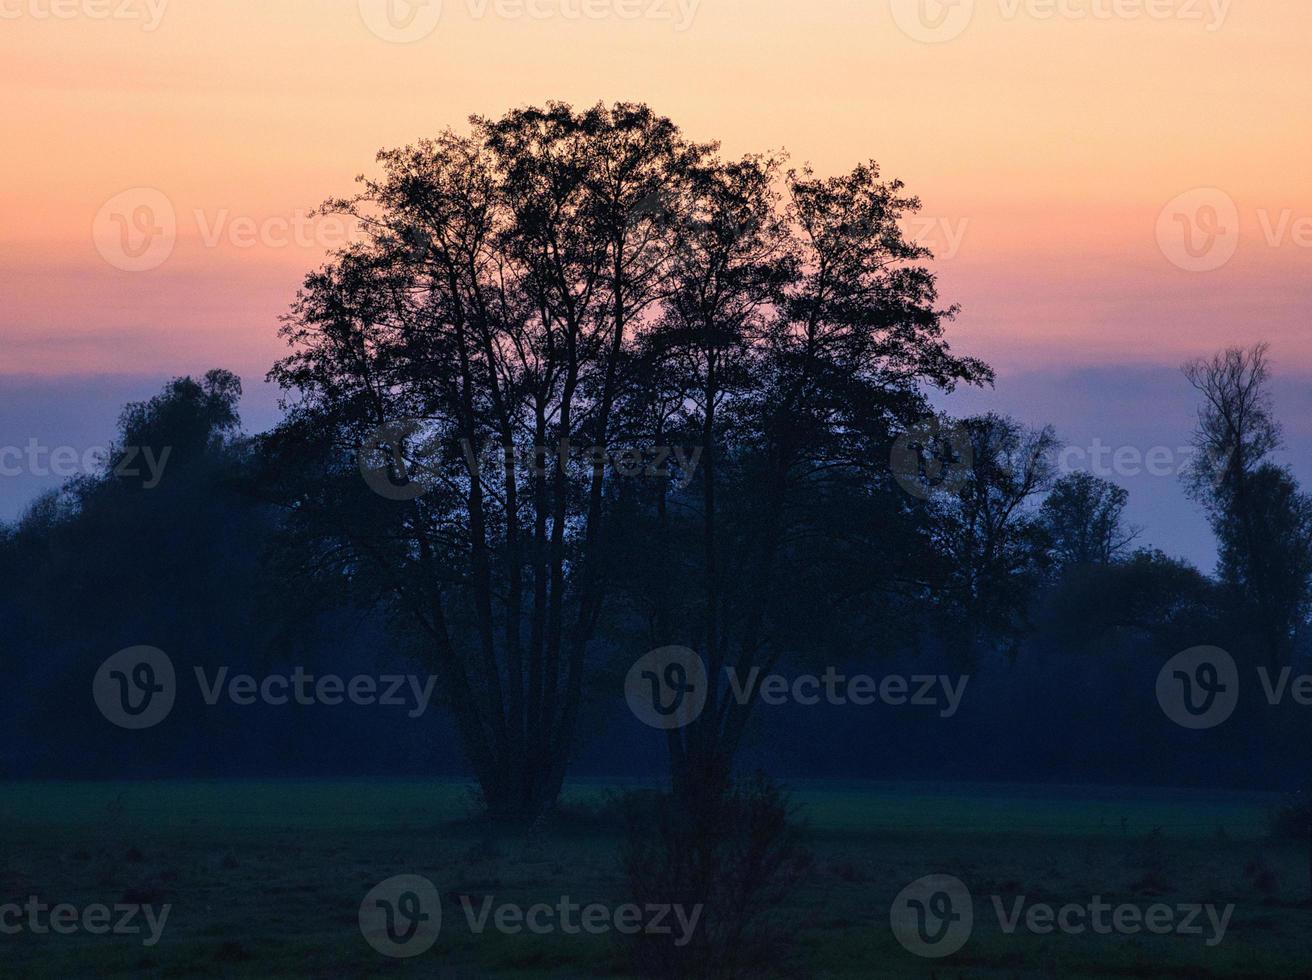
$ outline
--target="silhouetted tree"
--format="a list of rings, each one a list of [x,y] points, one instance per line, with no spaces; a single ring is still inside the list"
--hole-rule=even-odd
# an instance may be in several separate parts
[[[1054,471],[1052,457],[1059,444],[1051,427],[1028,429],[1013,419],[990,413],[959,422],[970,448],[969,465],[957,489],[934,494],[929,504],[931,526],[930,541],[943,563],[943,577],[936,585],[935,599],[942,611],[944,625],[965,662],[970,663],[988,645],[999,645],[1013,657],[1030,621],[1028,615],[1047,564],[1050,543],[1035,500],[1052,486]]]
[[[237,413],[242,384],[232,373],[216,369],[199,378],[175,378],[154,398],[125,406],[118,433],[100,471],[74,478],[62,489],[39,498],[0,545],[0,584],[21,611],[6,623],[12,642],[30,653],[20,700],[26,730],[40,735],[29,762],[57,774],[95,772],[104,767],[120,776],[147,773],[184,764],[202,770],[207,764],[203,719],[168,738],[136,739],[125,753],[128,735],[109,727],[87,695],[89,680],[103,659],[121,648],[142,645],[158,646],[174,659],[180,676],[188,676],[192,666],[227,662],[259,642],[255,616],[261,584],[260,557],[268,526],[266,515],[234,490],[248,454]]]
[[[1216,585],[1192,565],[1153,549],[1139,549],[1118,561],[1072,565],[1065,570],[1045,600],[1043,639],[1063,649],[1099,650],[1119,637],[1148,643],[1148,652],[1163,660],[1185,648],[1198,645],[1202,636],[1214,643],[1223,642],[1226,628]]]
[[[1274,415],[1269,388],[1268,344],[1257,344],[1250,348],[1230,348],[1208,359],[1193,360],[1183,367],[1187,378],[1203,397],[1194,438],[1195,454],[1187,479],[1187,489],[1206,509],[1219,545],[1219,578],[1232,592],[1263,658],[1272,667],[1289,662],[1298,631],[1305,625],[1312,596],[1312,502],[1300,490],[1290,471],[1271,462],[1268,457],[1281,446],[1281,430]]]
[[[1235,602],[1244,633],[1271,670],[1289,665],[1312,606],[1312,498],[1301,492],[1291,472],[1267,458],[1281,446],[1281,428],[1274,415],[1270,391],[1269,345],[1263,343],[1247,348],[1229,348],[1208,359],[1196,359],[1183,366],[1186,377],[1203,398],[1194,439],[1196,453],[1187,480],[1188,491],[1205,506],[1218,542],[1218,575]],[[1307,815],[1309,846],[1309,880],[1312,884],[1312,815]]]
[[[680,499],[677,518],[659,501],[665,527],[685,522],[696,551],[661,552],[672,564],[661,580],[684,583],[676,592],[662,585],[661,601],[676,607],[655,617],[665,623],[698,622],[700,630],[662,638],[661,644],[682,640],[702,651],[711,680],[706,707],[692,724],[669,735],[677,790],[694,798],[716,797],[727,782],[756,700],[754,686],[799,640],[798,624],[843,618],[840,611],[895,585],[911,590],[914,583],[899,580],[908,563],[890,547],[856,555],[859,542],[899,539],[891,523],[908,520],[892,500],[893,484],[885,462],[895,436],[929,411],[921,387],[987,382],[992,375],[983,363],[952,354],[942,331],[956,309],[939,307],[935,277],[922,263],[930,252],[905,238],[897,222],[920,206],[897,181],[883,181],[873,162],[840,177],[820,180],[808,170],[788,172],[783,199],[776,202],[770,179],[773,160],[751,159],[702,171],[689,192],[692,221],[682,224],[672,296],[650,339],[652,359],[672,365],[666,373],[651,372],[675,407],[667,424],[698,437],[703,455],[694,490]],[[747,697],[733,697],[722,679],[726,666],[748,681]]]
[[[282,484],[295,523],[322,544],[312,570],[348,582],[407,617],[446,689],[466,752],[493,812],[533,815],[556,799],[575,740],[589,648],[604,607],[608,459],[622,388],[621,367],[636,330],[670,285],[671,225],[651,201],[677,191],[686,171],[708,153],[646,107],[622,104],[579,112],[555,103],[509,113],[499,120],[475,119],[472,136],[444,135],[380,155],[384,173],[355,198],[328,204],[362,221],[366,237],[310,277],[284,328],[294,352],[275,367],[271,377],[300,396],[284,429],[271,443],[294,461],[311,445],[339,456],[326,485]],[[359,447],[401,486],[400,499],[363,502],[364,484],[351,478],[345,453]]]
[[[1128,498],[1128,492],[1112,483],[1084,472],[1075,472],[1062,477],[1053,486],[1041,508],[1041,519],[1050,539],[1054,560],[1062,567],[1092,564],[1107,565],[1122,557],[1139,532],[1136,528],[1124,526],[1122,517]]]

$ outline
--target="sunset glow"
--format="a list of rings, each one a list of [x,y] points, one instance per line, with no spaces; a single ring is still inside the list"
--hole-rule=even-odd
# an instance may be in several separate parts
[[[275,322],[335,234],[306,224],[304,215],[328,195],[346,193],[377,151],[464,122],[466,116],[557,98],[578,104],[625,99],[646,101],[700,139],[721,138],[730,153],[782,148],[826,174],[872,157],[925,202],[915,233],[936,249],[944,299],[962,304],[955,344],[1009,372],[1047,363],[1167,362],[1226,343],[1269,338],[1287,370],[1312,365],[1312,341],[1301,313],[1312,298],[1312,193],[1305,176],[1312,130],[1291,124],[1307,99],[1312,8],[1301,3],[979,1],[958,35],[929,44],[900,27],[916,4],[830,0],[801,4],[770,0],[518,4],[448,0],[432,32],[411,43],[389,43],[368,26],[378,12],[353,0],[200,3],[133,0],[4,0],[0,36],[5,152],[0,160],[0,331],[7,373],[178,372],[221,364],[248,376],[262,374],[281,350]],[[99,255],[92,231],[98,213],[122,191],[158,191],[176,212],[176,242],[166,261],[146,271],[123,271]],[[1186,271],[1159,242],[1158,224],[1167,203],[1196,188],[1215,188],[1234,203],[1240,230],[1233,257],[1211,272]]]

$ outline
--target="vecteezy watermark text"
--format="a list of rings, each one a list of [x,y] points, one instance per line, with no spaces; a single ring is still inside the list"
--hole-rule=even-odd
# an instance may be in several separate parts
[[[1162,936],[1201,937],[1208,948],[1219,946],[1226,934],[1236,906],[1230,903],[1221,908],[1211,903],[1143,904],[1108,902],[1099,894],[1087,900],[1060,903],[1032,902],[1024,895],[1005,897],[994,893],[989,902],[1001,932],[1009,937],[1023,931],[1038,936],[1081,936],[1086,934],[1135,936],[1144,933]],[[973,896],[960,878],[939,874],[923,877],[905,887],[892,902],[889,925],[901,945],[916,956],[941,959],[963,949],[974,929],[976,915]]]
[[[891,13],[895,22],[905,35],[917,41],[930,44],[950,41],[962,35],[972,24],[978,10],[986,5],[996,8],[997,16],[1008,23],[1022,19],[1041,23],[1052,22],[1169,21],[1200,24],[1209,32],[1215,32],[1225,24],[1233,0],[890,0]]]
[[[420,718],[427,712],[436,686],[436,677],[407,674],[357,675],[347,678],[334,674],[314,675],[298,665],[288,674],[272,673],[259,677],[246,673],[231,674],[228,666],[220,666],[212,672],[198,665],[193,672],[204,703],[212,707],[224,700],[239,707],[260,704],[278,707],[289,705],[336,707],[343,704],[405,708],[409,718]],[[105,718],[119,727],[134,730],[154,727],[170,714],[179,691],[172,659],[156,647],[138,646],[119,651],[102,663],[93,680],[93,698]]]
[[[910,706],[936,709],[941,718],[951,718],[959,711],[969,678],[968,674],[955,678],[944,674],[888,675],[878,678],[868,674],[846,675],[831,665],[821,674],[802,674],[789,678],[777,673],[764,674],[758,666],[743,672],[731,665],[722,668],[728,696],[741,706],[755,699],[770,707],[792,703],[800,705],[867,706],[878,704],[894,707]],[[710,679],[702,658],[686,647],[670,646],[651,651],[636,662],[626,676],[625,698],[636,717],[651,727],[667,730],[684,727],[699,718],[710,696]]]
[[[184,228],[171,198],[157,188],[137,187],[118,193],[103,204],[92,222],[92,240],[103,259],[115,268],[128,272],[146,272],[162,266],[172,255],[181,237],[194,235],[191,227]],[[361,223],[344,215],[305,209],[260,217],[235,213],[227,207],[209,211],[194,208],[190,213],[195,238],[206,250],[227,247],[239,250],[297,248],[320,251],[336,250],[362,238]]]
[[[90,20],[141,22],[143,33],[153,33],[160,25],[171,0],[0,0],[0,20],[30,19],[36,21],[65,21],[83,18]]]
[[[491,926],[495,932],[511,935],[527,932],[536,935],[547,935],[552,933],[602,935],[614,932],[623,935],[641,934],[671,936],[676,947],[684,947],[691,941],[702,912],[702,905],[694,905],[690,911],[680,904],[649,903],[644,905],[629,903],[612,907],[601,903],[581,904],[564,895],[555,904],[537,903],[526,907],[515,903],[496,903],[494,896],[483,896],[476,906],[470,896],[462,895],[459,900],[471,933],[481,935]]]
[[[152,948],[159,942],[172,908],[172,904],[165,904],[157,911],[153,905],[131,904],[110,905],[95,903],[80,907],[67,903],[48,905],[36,896],[29,896],[25,903],[0,904],[0,935],[17,935],[25,932],[35,935],[52,934],[66,936],[81,933],[96,936],[110,935],[119,936],[142,935],[143,929],[139,916],[143,919],[147,933],[141,945]]]
[[[609,905],[599,902],[583,903],[563,894],[557,901],[528,904],[498,901],[495,895],[470,896],[462,893],[458,899],[470,935],[481,936],[490,930],[505,935],[602,935],[606,934],[668,936],[677,948],[689,944],[701,918],[703,906],[659,903]],[[443,917],[440,895],[432,881],[420,875],[408,874],[391,877],[371,889],[360,906],[359,921],[362,934],[373,949],[392,958],[411,958],[430,950],[440,934]]]
[[[568,22],[617,20],[630,22],[642,20],[672,25],[674,31],[681,33],[690,29],[703,0],[464,0],[460,4],[469,20],[481,20],[491,17],[503,20],[558,21]],[[441,23],[445,5],[442,0],[359,0],[360,17],[370,31],[384,41],[401,44],[413,43],[429,37]]]
[[[363,442],[356,459],[362,476],[372,491],[390,500],[411,501],[426,495],[445,479],[500,479],[510,473],[523,480],[556,472],[580,476],[607,471],[620,478],[647,478],[668,480],[680,490],[691,484],[704,453],[701,446],[582,446],[566,438],[551,446],[506,445],[491,441],[478,445],[467,439],[459,440],[452,454],[434,450],[426,444],[418,454],[413,448],[424,443],[422,422],[409,420],[377,427]]]
[[[48,447],[31,437],[25,446],[0,446],[0,477],[28,476],[69,478],[81,475],[91,475],[100,471],[113,453],[108,447],[92,447],[81,451],[69,446]],[[145,478],[142,483],[144,490],[158,487],[173,448],[137,447],[121,448],[112,470],[112,476],[124,479]]]
[[[608,469],[618,476],[628,478],[638,477],[669,478],[680,489],[686,489],[693,479],[703,454],[701,446],[583,446],[566,439],[553,446],[507,447],[493,441],[476,448],[469,440],[461,440],[461,450],[470,474],[479,476],[504,473],[509,466],[526,475],[573,469],[580,473],[590,469]]]
[[[890,451],[889,464],[894,479],[909,495],[928,500],[937,494],[954,494],[963,489],[972,476],[976,461],[969,427],[963,423],[932,417],[910,428],[895,439]],[[1109,444],[1096,437],[1087,444],[1061,444],[1029,459],[1004,457],[991,460],[991,465],[1004,471],[1019,472],[1027,462],[1048,467],[1056,478],[1079,472],[1106,479],[1149,477],[1178,479],[1194,467],[1198,454],[1197,447],[1160,445],[1146,446]]]

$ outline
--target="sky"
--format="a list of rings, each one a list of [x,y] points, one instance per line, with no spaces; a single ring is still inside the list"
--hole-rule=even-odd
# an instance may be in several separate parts
[[[80,455],[109,438],[122,401],[150,396],[166,378],[223,365],[246,378],[248,427],[273,423],[276,397],[260,381],[283,349],[276,327],[303,277],[346,232],[309,214],[323,198],[349,193],[377,151],[525,103],[645,100],[698,140],[719,139],[728,153],[779,149],[827,174],[873,158],[924,202],[907,232],[934,249],[943,297],[963,309],[950,331],[956,350],[985,358],[999,372],[996,390],[951,400],[952,407],[1006,411],[1032,423],[1052,422],[1093,467],[1101,445],[1126,450],[1107,475],[1132,489],[1132,517],[1145,526],[1145,541],[1210,566],[1207,529],[1172,475],[1145,475],[1150,451],[1187,446],[1194,401],[1178,364],[1230,344],[1271,341],[1290,461],[1300,473],[1311,442],[1306,411],[1312,367],[1312,184],[1309,180],[1312,4],[1300,0],[504,0],[0,0],[0,447],[73,447]],[[14,516],[37,489],[59,479],[26,462],[18,475],[0,475],[0,518]]]

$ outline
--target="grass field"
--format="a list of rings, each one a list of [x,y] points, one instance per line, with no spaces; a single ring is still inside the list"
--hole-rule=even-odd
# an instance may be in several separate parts
[[[144,947],[140,936],[0,934],[0,975],[7,977],[553,977],[626,976],[624,951],[608,936],[473,934],[455,897],[495,895],[497,902],[626,902],[617,856],[621,834],[604,804],[612,787],[588,783],[571,788],[562,814],[528,832],[498,831],[475,819],[469,786],[447,782],[239,782],[25,783],[0,785],[0,906],[36,897],[48,904],[135,903],[173,906],[158,945]],[[1144,977],[1312,977],[1312,910],[1307,903],[1307,848],[1269,839],[1265,799],[1170,792],[954,785],[792,784],[817,866],[785,913],[802,927],[795,948],[802,975],[814,977],[1059,978]],[[994,913],[994,895],[1011,902],[1088,903],[1095,895],[1112,904],[1234,903],[1235,911],[1223,941],[1209,948],[1201,935],[1004,934]],[[362,898],[380,880],[407,872],[431,878],[443,895],[443,929],[435,947],[413,960],[388,959],[365,943],[357,921]],[[936,872],[957,876],[974,898],[975,928],[964,948],[947,960],[920,959],[901,948],[889,926],[889,907],[903,885]]]

